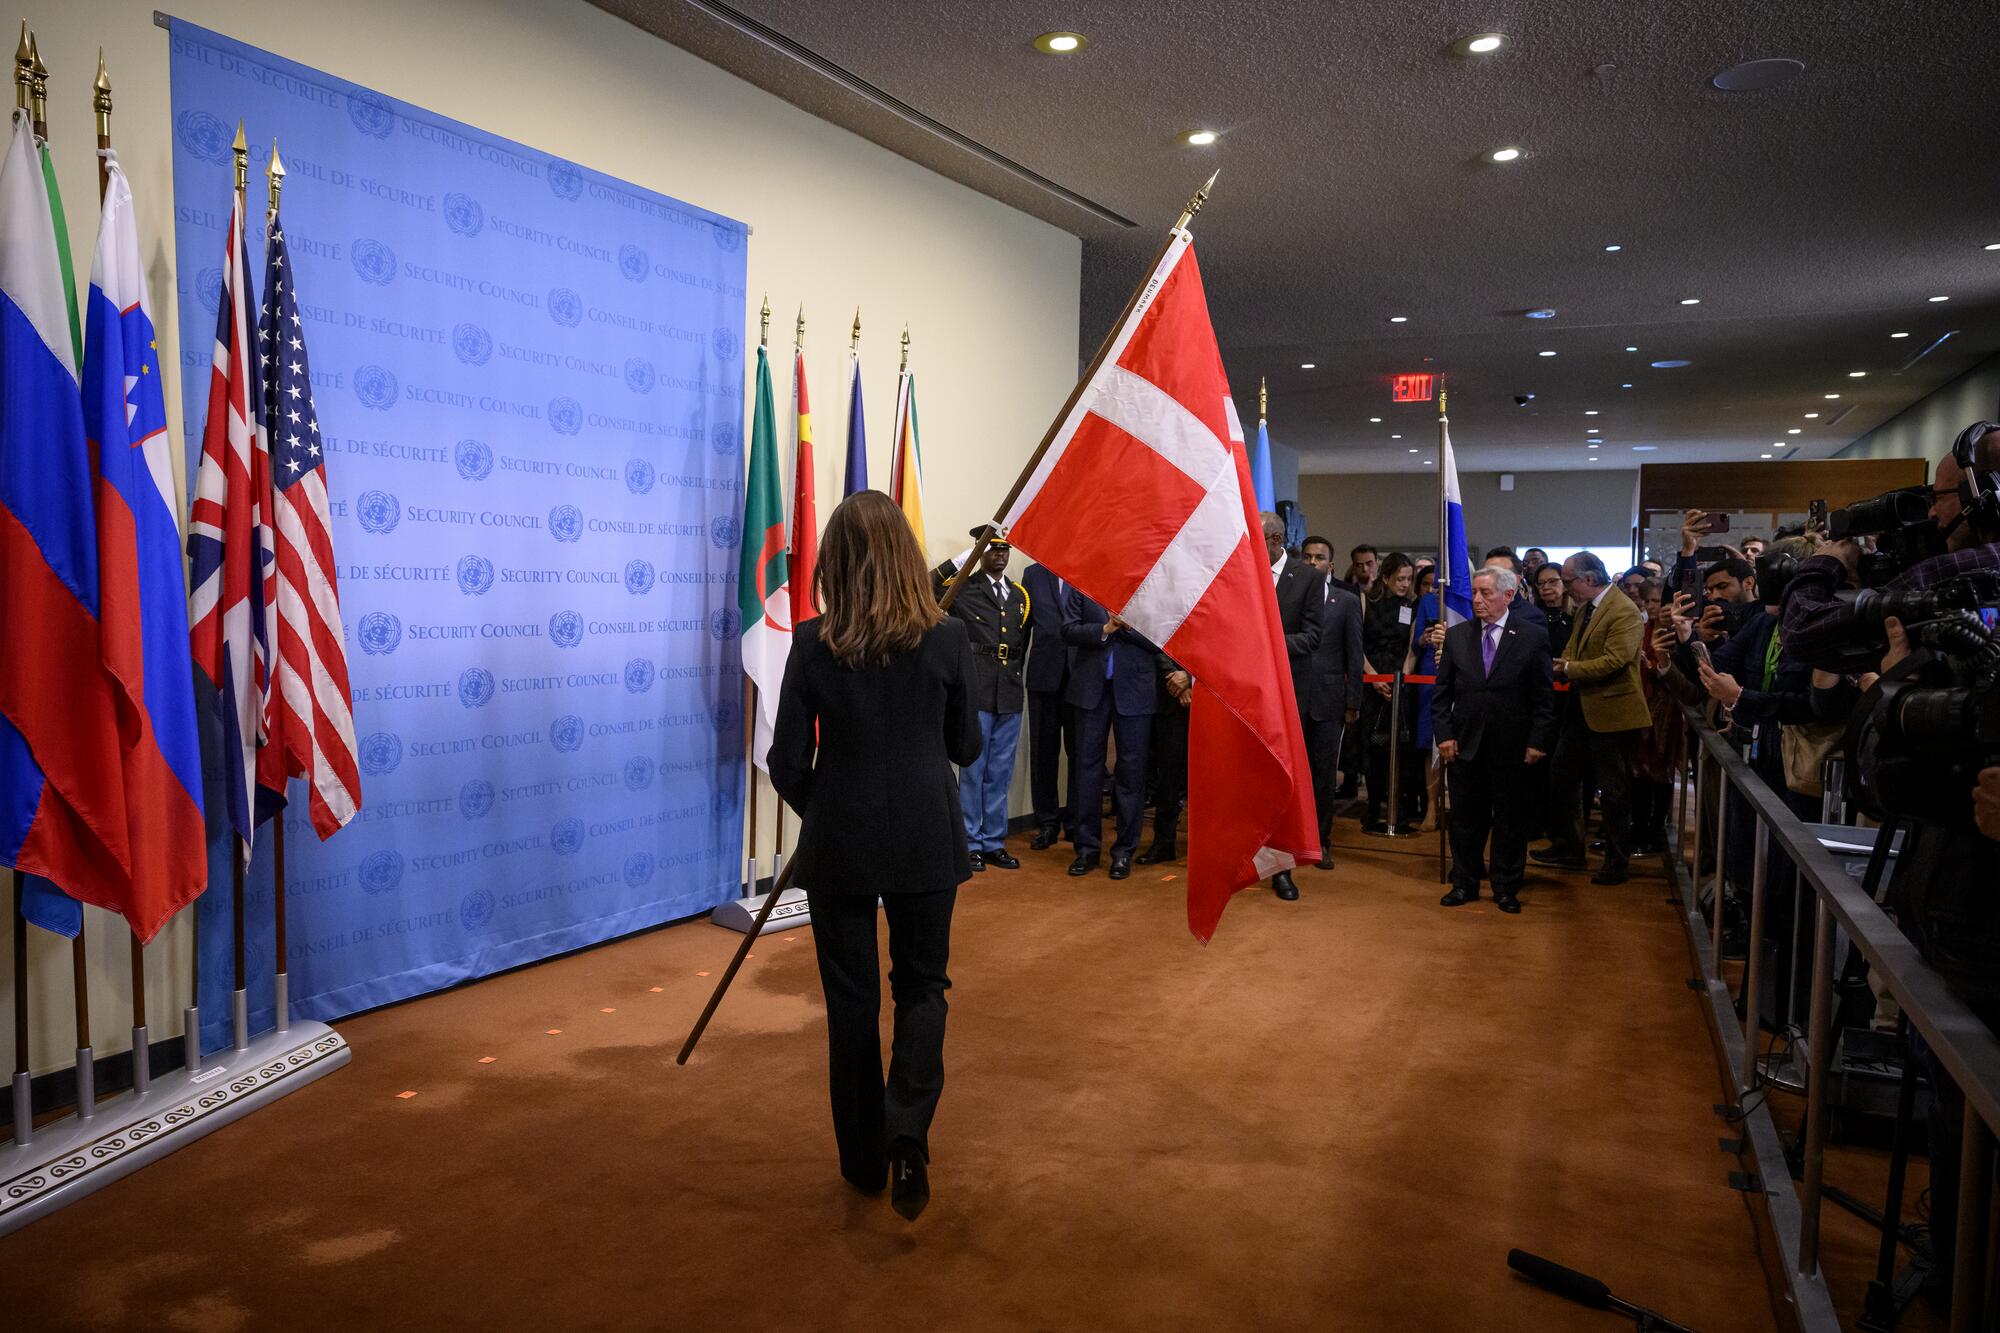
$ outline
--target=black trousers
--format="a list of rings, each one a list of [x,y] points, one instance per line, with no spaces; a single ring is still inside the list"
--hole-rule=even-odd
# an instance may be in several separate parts
[[[1346,729],[1343,716],[1338,714],[1330,721],[1315,721],[1308,716],[1301,717],[1311,772],[1319,832],[1324,849],[1331,832],[1334,806],[1337,802],[1338,780],[1342,748]]]
[[[901,1137],[916,1140],[928,1158],[928,1133],[944,1083],[943,1046],[950,981],[946,972],[955,886],[935,893],[883,895],[881,902],[889,925],[890,985],[894,1006],[891,1058],[885,1084],[879,1033],[880,987],[875,896],[863,893],[808,891],[814,942],[827,1007],[830,1099],[842,1173],[859,1183],[879,1185],[885,1173],[888,1147]]]
[[[1189,722],[1189,708],[1176,702],[1155,714],[1150,746],[1153,768],[1154,804],[1154,842],[1166,846],[1175,845],[1182,804],[1186,795]]]
[[[1490,878],[1496,900],[1517,895],[1525,875],[1529,820],[1532,810],[1527,770],[1522,754],[1498,755],[1483,749],[1474,759],[1456,759],[1446,767],[1450,798],[1451,881],[1454,888],[1476,897],[1482,880]],[[1487,851],[1490,833],[1491,853]]]
[[[1639,731],[1599,732],[1589,729],[1580,706],[1570,709],[1553,758],[1549,828],[1552,845],[1548,852],[1566,857],[1583,858],[1587,846],[1585,832],[1590,785],[1593,779],[1601,801],[1604,867],[1616,869],[1628,864],[1631,846],[1631,752]]]
[[[1028,710],[1031,800],[1034,820],[1039,829],[1055,829],[1060,821],[1066,828],[1071,824],[1077,781],[1077,731],[1074,712],[1060,690],[1028,692]],[[1069,765],[1069,791],[1066,799],[1058,800],[1059,758],[1066,753]]]
[[[1107,774],[1107,741],[1115,732],[1118,760],[1114,790],[1116,834],[1111,851],[1113,858],[1132,856],[1142,829],[1149,744],[1154,716],[1148,714],[1132,716],[1116,714],[1108,686],[1097,709],[1077,709],[1080,758],[1073,811],[1076,834],[1075,845],[1079,853],[1102,850],[1102,803]]]

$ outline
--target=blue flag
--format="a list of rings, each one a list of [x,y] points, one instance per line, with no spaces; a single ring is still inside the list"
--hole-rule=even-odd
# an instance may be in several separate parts
[[[865,429],[861,375],[857,351],[851,362],[851,380],[848,422],[845,478],[843,496],[852,495],[861,490],[868,489]]]
[[[1474,618],[1470,586],[1472,574],[1459,483],[1446,417],[1441,414],[1439,419],[1442,522],[1440,559],[1450,581],[1442,592],[1446,624],[1456,624]]]
[[[1254,452],[1251,459],[1251,473],[1257,508],[1262,512],[1276,512],[1276,502],[1267,425],[1260,418]]]

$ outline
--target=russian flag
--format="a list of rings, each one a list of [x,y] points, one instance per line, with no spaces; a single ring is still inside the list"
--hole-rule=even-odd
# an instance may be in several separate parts
[[[1447,626],[1473,619],[1471,580],[1472,575],[1459,482],[1449,435],[1448,418],[1441,410],[1439,418],[1440,481],[1442,498],[1441,532],[1443,543],[1440,558],[1447,563],[1448,581],[1441,591],[1444,617]]]
[[[105,668],[100,599],[101,574],[91,466],[57,242],[41,163],[26,110],[17,110],[0,175],[0,623],[9,637],[9,651],[0,657],[0,861],[52,881],[78,900],[119,904],[129,888],[132,861],[121,759],[119,688]]]

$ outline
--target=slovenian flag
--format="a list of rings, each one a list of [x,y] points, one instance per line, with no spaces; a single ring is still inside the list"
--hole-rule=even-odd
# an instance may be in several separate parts
[[[44,169],[27,110],[17,110],[0,176],[0,620],[13,634],[9,651],[0,655],[0,860],[27,874],[44,876],[74,898],[119,908],[129,891],[132,861],[117,710],[118,685],[104,668],[99,544],[75,346]],[[31,920],[72,934],[81,922],[75,904],[43,887],[29,893]]]
[[[759,768],[766,768],[783,674],[793,640],[792,595],[789,580],[780,467],[776,452],[773,395],[766,348],[760,344],[757,354],[753,420],[739,562],[738,607],[742,625],[741,648],[743,667],[759,693],[753,733],[752,758]]]
[[[1441,532],[1443,547],[1439,557],[1449,576],[1441,590],[1444,618],[1447,626],[1473,619],[1471,569],[1459,481],[1449,435],[1448,418],[1441,410],[1439,418],[1439,464],[1442,501]]]

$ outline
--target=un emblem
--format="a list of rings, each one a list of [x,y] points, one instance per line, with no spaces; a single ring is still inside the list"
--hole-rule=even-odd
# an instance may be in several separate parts
[[[583,311],[583,300],[574,290],[564,287],[550,289],[547,299],[547,310],[552,320],[562,327],[575,327],[581,322]]]
[[[350,248],[351,262],[358,276],[370,284],[380,286],[387,285],[396,275],[397,257],[391,248],[379,240],[371,238],[356,238]]]
[[[712,544],[719,549],[729,549],[737,544],[740,533],[740,520],[732,514],[724,513],[712,519],[709,526]]]
[[[201,159],[218,164],[227,164],[231,157],[232,132],[224,122],[208,112],[200,110],[187,110],[176,119],[176,136],[185,149]]]
[[[740,720],[740,705],[732,698],[724,697],[718,704],[714,711],[713,720],[717,731],[727,733],[738,727]]]
[[[462,899],[460,910],[461,925],[469,932],[481,930],[489,924],[494,916],[496,901],[492,892],[485,888],[477,888]]]
[[[358,879],[364,891],[373,896],[393,891],[400,882],[404,869],[404,861],[401,855],[393,849],[382,849],[370,854],[363,859],[358,868]]]
[[[719,455],[727,456],[735,452],[739,446],[741,430],[740,424],[732,421],[717,422],[711,429],[710,437],[713,450]]]
[[[623,779],[627,789],[636,792],[648,788],[652,783],[655,771],[655,762],[647,756],[635,756],[626,761],[623,770]]]
[[[648,493],[654,486],[657,474],[654,466],[648,459],[636,458],[628,461],[624,470],[624,481],[630,493],[642,495]]]
[[[583,517],[578,506],[566,503],[556,505],[549,511],[548,520],[549,530],[556,540],[563,543],[574,543],[579,540],[583,527]]]
[[[380,365],[365,365],[357,368],[354,374],[354,389],[357,397],[364,406],[374,410],[385,411],[391,408],[397,400],[399,389],[398,380],[392,372]]]
[[[459,359],[466,364],[477,366],[486,364],[492,355],[493,345],[491,336],[486,329],[474,323],[465,322],[455,325],[453,331],[453,348]]]
[[[565,200],[575,200],[580,196],[583,186],[582,171],[577,166],[559,158],[551,158],[547,170],[548,185],[556,196]]]
[[[734,607],[723,607],[713,612],[709,618],[709,632],[716,641],[726,641],[737,637],[740,632],[740,615]]]
[[[578,646],[584,635],[584,624],[581,616],[573,610],[564,610],[553,613],[548,622],[551,641],[558,647],[567,648]]]
[[[651,562],[641,558],[635,558],[626,565],[624,573],[624,582],[628,592],[633,595],[643,595],[652,590],[656,581],[655,569]]]
[[[378,534],[390,532],[396,528],[400,520],[400,505],[395,495],[379,490],[369,490],[363,492],[355,501],[355,511],[358,522],[365,531]]]
[[[714,330],[711,339],[711,346],[717,357],[724,361],[734,361],[741,349],[741,338],[733,329],[722,327]]]
[[[484,219],[483,208],[477,200],[461,192],[446,193],[443,199],[443,215],[449,229],[455,233],[469,238],[475,236],[482,230]]]
[[[484,779],[474,779],[463,784],[458,795],[458,807],[463,818],[467,820],[482,818],[492,810],[495,800],[495,789],[492,783]]]
[[[559,396],[550,400],[548,407],[548,417],[552,428],[559,434],[574,435],[580,431],[583,417],[583,409],[575,397]]]
[[[479,555],[469,554],[460,558],[456,567],[457,581],[462,593],[475,596],[485,594],[494,584],[494,568],[490,560]]]
[[[466,669],[460,674],[457,686],[459,697],[463,706],[469,709],[483,706],[492,699],[495,687],[494,678],[489,670],[475,666]]]
[[[643,282],[651,271],[648,253],[636,245],[628,243],[621,246],[619,257],[620,273],[627,279],[634,282]]]
[[[643,394],[651,392],[656,383],[657,376],[653,362],[637,356],[626,359],[624,370],[625,380],[631,392]],[[217,270],[218,291],[220,277]]]
[[[570,714],[560,716],[552,721],[549,728],[550,743],[558,753],[571,753],[577,751],[582,745],[584,737],[584,723],[579,716]]]
[[[643,851],[630,854],[624,863],[623,874],[625,882],[631,887],[637,887],[649,882],[655,872],[656,860],[652,854]]]
[[[199,272],[195,281],[196,288],[200,301],[211,314],[218,312],[221,297],[222,285],[222,274],[219,268],[206,268]]]
[[[398,735],[392,732],[378,732],[365,736],[359,743],[359,763],[364,774],[381,775],[392,772],[399,766],[403,753],[403,746]]]
[[[741,233],[735,226],[718,221],[712,224],[712,238],[719,249],[726,253],[732,253],[739,249],[742,241]]]
[[[636,657],[627,662],[624,671],[624,684],[629,693],[638,694],[648,692],[656,680],[657,670],[650,658]]]
[[[363,615],[358,622],[356,633],[360,645],[365,653],[372,655],[386,655],[394,652],[399,645],[402,635],[402,626],[399,618],[393,614],[375,610]]]
[[[478,439],[468,438],[459,441],[455,447],[454,460],[459,474],[466,480],[483,480],[491,473],[494,463],[494,455],[490,446]]]
[[[550,846],[559,855],[573,855],[581,849],[585,836],[584,821],[578,817],[568,817],[557,822],[550,830]]]
[[[393,131],[395,116],[386,99],[370,90],[356,88],[348,94],[348,109],[351,121],[360,132],[376,138],[387,139]]]

